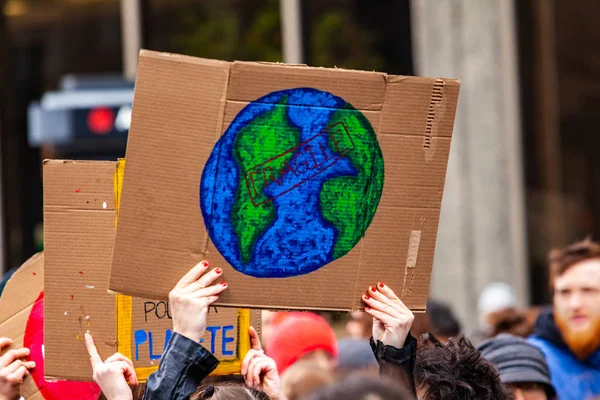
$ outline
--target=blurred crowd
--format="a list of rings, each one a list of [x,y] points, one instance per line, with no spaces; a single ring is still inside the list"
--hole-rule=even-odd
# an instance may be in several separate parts
[[[428,302],[426,313],[414,315],[385,282],[375,282],[363,294],[364,312],[351,312],[342,335],[336,333],[325,316],[310,312],[264,312],[261,336],[252,328],[248,331],[252,348],[245,357],[239,374],[225,377],[208,376],[220,362],[198,343],[205,330],[208,309],[228,287],[227,282],[220,282],[221,270],[204,261],[189,271],[172,290],[169,297],[174,333],[162,356],[159,369],[140,385],[132,362],[118,353],[103,361],[98,354],[93,337],[87,334],[85,339],[96,381],[102,390],[101,399],[288,399],[340,400],[437,399],[529,400],[566,399],[581,400],[600,399],[600,244],[587,239],[550,253],[548,264],[553,301],[550,306],[519,309],[513,288],[501,282],[491,284],[483,290],[478,301],[479,326],[474,332],[463,332],[460,323],[449,306],[433,299]],[[28,349],[12,349],[0,357],[0,399],[19,399],[23,379],[35,365],[25,359]],[[13,343],[10,338],[0,338],[0,349]]]

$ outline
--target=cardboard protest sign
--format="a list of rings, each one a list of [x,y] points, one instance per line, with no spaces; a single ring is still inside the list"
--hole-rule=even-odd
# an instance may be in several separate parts
[[[457,80],[394,76],[381,73],[250,62],[223,62],[148,51],[141,51],[127,151],[127,164],[109,288],[114,291],[143,297],[164,298],[186,268],[205,258],[222,267],[230,289],[220,297],[220,305],[265,308],[352,310],[362,308],[361,295],[370,286],[381,280],[396,290],[412,310],[425,310],[446,170],[459,87]]]
[[[124,162],[50,160],[44,162],[44,203],[46,311],[46,375],[66,379],[91,380],[92,372],[83,338],[87,330],[92,334],[101,356],[105,358],[118,351],[133,360],[139,380],[143,381],[158,368],[160,357],[172,334],[172,321],[167,302],[111,294],[107,292],[110,266]],[[249,348],[248,328],[251,322],[260,325],[257,313],[247,310],[212,308],[209,316],[207,332],[202,340],[205,347],[213,352],[222,362],[214,374],[239,373],[242,359]]]
[[[24,380],[21,394],[27,399],[56,400],[68,399],[87,400],[96,399],[100,393],[100,389],[95,383],[89,382],[56,381],[50,382],[46,381],[44,377],[44,275],[44,253],[38,253],[32,257],[15,272],[8,282],[0,298],[0,337],[9,337],[15,341],[10,348],[17,348],[26,347],[30,349],[28,360],[36,361],[36,366]]]

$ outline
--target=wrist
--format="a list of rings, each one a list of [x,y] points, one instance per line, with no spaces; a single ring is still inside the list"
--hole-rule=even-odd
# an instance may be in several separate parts
[[[202,337],[204,332],[199,332],[195,330],[174,328],[173,332],[185,337],[197,343],[199,343]]]

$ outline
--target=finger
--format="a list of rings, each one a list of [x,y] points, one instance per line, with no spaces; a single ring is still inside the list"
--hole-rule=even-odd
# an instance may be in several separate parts
[[[12,343],[13,345],[13,340],[9,338],[5,337],[0,337],[0,349],[1,349],[5,347],[10,346]]]
[[[255,350],[263,350],[258,333],[257,332],[251,325],[249,328],[249,334],[250,338],[251,348]]]
[[[175,286],[174,290],[179,290],[184,288],[196,281],[201,277],[209,266],[209,261],[204,260],[196,265],[181,278]]]
[[[20,366],[16,371],[8,375],[8,380],[10,381],[17,382],[21,383],[23,380],[28,371],[26,367],[24,366]]]
[[[22,366],[24,365],[23,361],[19,360],[16,360],[10,364],[6,367],[2,369],[5,374],[7,375],[14,372]]]
[[[390,298],[386,295],[378,290],[378,287],[374,286],[369,288],[368,293],[370,296],[384,304],[388,305],[395,309],[399,313],[405,313],[405,308],[401,307],[399,303],[399,299],[395,298],[397,300]]]
[[[369,307],[385,313],[391,316],[396,318],[400,318],[403,314],[388,304],[386,304],[368,295],[363,295],[363,300]]]
[[[85,342],[88,353],[90,357],[90,361],[93,369],[103,364],[102,360],[99,355],[93,339],[91,335],[89,333],[85,333],[84,338],[85,336]]]
[[[262,378],[264,368],[266,365],[266,360],[264,357],[254,358],[251,366],[249,375],[252,376],[252,380],[255,387],[261,385],[262,381],[261,376]]]
[[[207,303],[207,306],[209,306],[216,302],[219,298],[219,296],[210,296],[205,298]]]
[[[8,374],[15,372],[19,367],[23,366],[29,370],[35,368],[36,364],[34,361],[26,361],[16,360],[8,366],[4,368],[3,367],[3,372],[7,374]]]
[[[123,361],[118,361],[121,363],[124,376],[129,383],[133,385],[137,385],[139,384],[135,370],[135,368],[127,362]]]
[[[209,271],[204,274],[197,280],[181,290],[182,293],[190,293],[208,287],[223,274],[222,268],[215,268]]]
[[[203,288],[206,288],[210,286],[218,279],[222,276],[223,272],[222,268],[215,268],[208,272],[203,275],[196,281],[182,292],[193,292]]]
[[[217,296],[228,288],[228,284],[226,282],[222,282],[217,284],[200,289],[190,293],[192,296],[199,298],[206,297]]]
[[[378,291],[379,291],[385,295],[390,299],[396,304],[403,308],[407,311],[411,311],[395,293],[390,287],[381,282],[379,282],[377,286]]]
[[[250,364],[253,359],[258,356],[262,356],[264,354],[262,350],[250,349],[244,358],[242,365],[241,372],[242,375],[246,375]]]
[[[29,370],[34,369],[36,367],[36,363],[33,361],[27,361],[22,364]]]
[[[0,368],[3,368],[7,366],[17,359],[24,358],[30,354],[30,350],[27,348],[22,348],[18,349],[8,350],[0,359]]]
[[[132,368],[134,368],[134,364],[131,360],[120,353],[116,353],[111,356],[105,360],[105,363],[108,363],[120,361],[128,363]]]
[[[384,324],[385,325],[393,325],[397,320],[397,318],[395,318],[384,312],[371,308],[366,307],[364,312],[366,312],[372,316],[378,321]]]

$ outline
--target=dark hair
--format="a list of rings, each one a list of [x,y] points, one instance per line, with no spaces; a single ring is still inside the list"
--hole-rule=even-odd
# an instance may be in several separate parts
[[[480,354],[464,336],[452,338],[444,346],[435,340],[426,340],[418,350],[414,376],[417,390],[423,394],[423,399],[432,400],[442,399],[449,400],[504,400],[510,398],[509,391],[502,385],[498,372],[492,364],[483,358]]]
[[[432,331],[439,336],[452,337],[459,335],[461,331],[461,327],[452,310],[447,304],[430,298],[427,302],[426,311],[430,321]]]
[[[361,400],[377,398],[383,400],[412,400],[413,396],[397,383],[379,378],[379,379],[359,374],[351,374],[343,380],[333,385],[324,388],[304,398],[308,400]]]
[[[209,385],[199,389],[191,398],[197,400],[269,400],[269,396],[265,393],[234,382],[225,382],[215,386]]]
[[[549,255],[550,273],[550,283],[553,290],[553,288],[555,279],[567,271],[571,267],[580,262],[591,259],[600,258],[600,244],[593,241],[589,237],[584,240],[570,245],[561,249],[552,250]]]
[[[494,337],[500,334],[505,333],[525,338],[531,335],[534,329],[534,321],[530,320],[526,311],[522,311],[511,307],[500,310],[489,314],[487,318],[490,326],[490,337]]]

